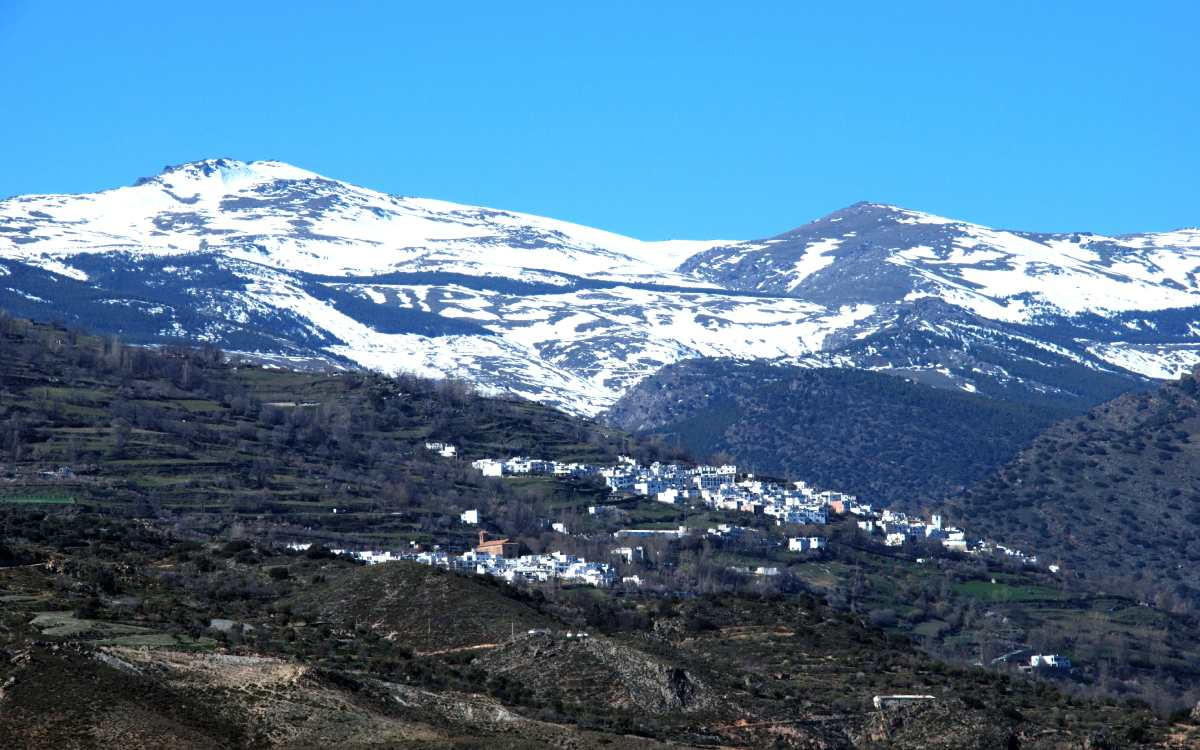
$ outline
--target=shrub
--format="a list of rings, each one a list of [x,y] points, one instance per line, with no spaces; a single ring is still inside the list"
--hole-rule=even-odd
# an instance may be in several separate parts
[[[876,609],[869,612],[868,619],[874,626],[883,628],[890,627],[894,627],[897,623],[898,619],[895,611],[891,609]]]

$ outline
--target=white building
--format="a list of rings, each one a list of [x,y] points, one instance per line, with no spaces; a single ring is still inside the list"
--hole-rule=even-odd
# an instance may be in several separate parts
[[[793,537],[788,539],[788,547],[789,551],[798,552],[815,551],[825,548],[827,543],[825,538],[813,536],[814,537]]]
[[[1029,665],[1035,669],[1071,669],[1071,663],[1067,657],[1055,654],[1038,654],[1030,656]]]
[[[460,522],[471,525],[478,525],[479,521],[479,513],[478,509],[464,510],[460,515]]]
[[[611,549],[610,554],[620,557],[628,564],[632,564],[636,560],[640,560],[644,559],[644,548],[640,546],[635,547],[620,547]]]
[[[427,442],[425,445],[426,450],[437,453],[442,457],[447,458],[453,458],[457,456],[457,448],[453,445],[440,442]]]
[[[613,533],[613,537],[666,537],[681,538],[687,535],[688,531],[686,526],[680,526],[674,529],[625,529],[619,530]]]
[[[481,459],[476,461],[472,462],[472,466],[481,472],[484,477],[503,477],[504,462],[493,459]]]

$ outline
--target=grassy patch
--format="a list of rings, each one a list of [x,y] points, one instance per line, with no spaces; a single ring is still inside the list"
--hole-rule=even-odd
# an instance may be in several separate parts
[[[20,495],[0,496],[0,504],[27,505],[45,504],[54,505],[71,505],[76,502],[73,496],[35,495]]]
[[[71,611],[38,612],[29,624],[41,630],[42,635],[53,637],[75,638],[88,634],[106,637],[129,635],[143,635],[153,633],[150,629],[144,627],[104,621],[77,618]]]
[[[920,623],[915,626],[912,631],[914,635],[934,638],[939,637],[943,632],[949,628],[949,624],[940,620],[930,620]]]
[[[955,584],[955,589],[958,593],[988,602],[1013,602],[1058,601],[1068,598],[1064,593],[1043,586],[1029,585],[1011,585],[999,582],[995,583],[984,580],[973,580]]]
[[[168,404],[180,407],[189,411],[206,413],[222,411],[223,407],[214,401],[202,399],[175,399],[167,402]]]

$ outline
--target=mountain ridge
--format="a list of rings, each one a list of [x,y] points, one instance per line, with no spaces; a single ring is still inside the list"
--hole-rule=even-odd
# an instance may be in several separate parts
[[[279,162],[210,159],[173,166],[127,187],[74,195],[19,196],[0,201],[0,306],[18,315],[98,326],[145,345],[190,337],[269,360],[284,358],[472,381],[486,392],[512,394],[587,415],[599,414],[641,379],[670,363],[701,357],[753,359],[809,367],[847,367],[901,374],[930,384],[1020,401],[1066,403],[1082,409],[1114,395],[1110,381],[1126,389],[1179,374],[1200,360],[1200,230],[1114,236],[1007,232],[885,204],[863,201],[762,241],[676,240],[649,242],[545,217],[422,198],[388,195]]]

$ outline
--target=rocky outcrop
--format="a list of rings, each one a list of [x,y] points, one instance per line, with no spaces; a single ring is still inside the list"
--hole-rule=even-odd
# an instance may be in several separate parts
[[[491,679],[501,678],[517,682],[547,702],[582,703],[597,701],[638,714],[659,715],[701,712],[718,706],[717,697],[702,678],[689,669],[657,658],[646,653],[604,637],[568,638],[563,635],[536,634],[521,637],[477,659],[475,665],[487,671]]]

